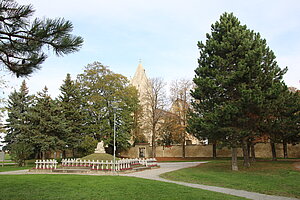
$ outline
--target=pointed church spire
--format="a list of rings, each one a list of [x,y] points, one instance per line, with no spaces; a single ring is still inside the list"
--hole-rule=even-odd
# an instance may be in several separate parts
[[[140,97],[144,94],[149,86],[149,81],[146,75],[145,69],[144,68],[140,60],[137,68],[133,78],[132,77],[131,84],[136,87],[140,95]]]
[[[141,60],[140,58],[139,63],[133,78],[132,79],[132,84],[136,86],[134,83],[135,81],[138,85],[143,79],[147,79],[148,80],[146,75],[144,67],[142,65]]]

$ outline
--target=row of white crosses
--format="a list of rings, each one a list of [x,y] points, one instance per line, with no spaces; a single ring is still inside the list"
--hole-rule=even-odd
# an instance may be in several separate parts
[[[110,171],[114,171],[114,165],[113,161],[100,161],[96,160],[98,161],[92,161],[91,164],[91,169],[94,170]],[[115,167],[115,171],[127,170],[132,169],[130,164],[129,162],[125,162],[121,160],[117,161],[116,162]]]
[[[98,161],[90,160],[68,159],[63,159],[62,162],[62,166],[67,167],[91,167],[92,170],[96,170],[113,171],[114,169],[114,165],[113,161],[103,161],[96,160]],[[154,158],[143,159],[139,159],[135,158],[137,159],[123,159],[117,160],[115,166],[115,170],[118,171],[132,169],[133,164],[134,165],[143,165],[147,167],[150,167],[157,166],[157,160]]]
[[[137,158],[135,159],[128,159],[132,161],[130,162],[133,162],[133,165],[143,165],[147,167],[151,167],[159,165],[157,164],[157,160],[154,158]]]
[[[157,165],[157,161],[155,158],[141,159],[135,158],[137,159],[121,159],[116,161],[115,166],[113,162],[114,161],[98,161],[100,160],[95,161],[75,159],[62,159],[62,166],[65,167],[91,167],[92,170],[96,170],[111,171],[115,170],[116,171],[127,170],[132,169],[132,166],[138,165],[142,165],[148,167],[158,166]],[[54,158],[53,160],[36,160],[36,169],[56,169],[57,167],[57,162]]]
[[[35,165],[36,163],[36,169],[56,169],[57,167],[58,162],[54,159],[52,160],[36,160]]]
[[[65,166],[72,167],[90,167],[91,165],[91,164],[90,160],[86,160],[72,159],[62,159],[62,166],[65,167]]]
[[[154,158],[148,158],[147,160],[146,158],[145,166],[148,167],[153,167],[158,165],[157,162],[158,161]]]

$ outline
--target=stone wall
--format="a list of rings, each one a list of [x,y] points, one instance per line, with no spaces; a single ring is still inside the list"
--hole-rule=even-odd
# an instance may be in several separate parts
[[[212,145],[186,145],[186,157],[212,157]],[[156,153],[157,157],[182,157],[182,145],[173,145],[171,146],[158,146],[156,149]],[[121,156],[126,157],[133,158],[140,157],[139,152],[141,151],[141,147],[145,149],[145,157],[151,157],[152,153],[151,147],[148,145],[137,145],[132,147],[127,151],[121,153]],[[270,144],[259,143],[255,145],[255,152],[257,158],[270,158],[272,157]],[[300,158],[300,144],[296,145],[288,145],[288,158]],[[225,147],[221,149],[217,149],[217,157],[231,157],[231,150]],[[281,144],[276,144],[276,149],[277,157],[283,157],[283,149]],[[238,148],[238,156],[241,157],[242,155],[242,150]]]

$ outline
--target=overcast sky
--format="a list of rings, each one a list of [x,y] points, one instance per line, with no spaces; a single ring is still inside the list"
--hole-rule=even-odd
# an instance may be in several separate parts
[[[41,91],[46,84],[52,97],[56,97],[59,93],[59,88],[67,73],[71,73],[73,79],[83,71],[84,66],[95,61],[99,61],[104,65],[109,66],[112,71],[123,74],[129,78],[133,76],[140,59],[149,77],[162,77],[167,81],[179,78],[193,78],[199,53],[196,42],[205,40],[205,34],[210,32],[210,26],[218,20],[220,15],[225,12],[233,12],[241,22],[256,32],[260,32],[262,37],[266,39],[268,44],[275,53],[279,67],[288,66],[289,70],[284,79],[287,85],[299,88],[300,62],[300,1],[296,0],[258,0],[244,1],[208,0],[204,1],[198,0],[80,0],[53,0],[49,1],[37,0],[16,0],[21,4],[32,4],[36,10],[35,17],[42,17],[53,18],[62,17],[72,22],[74,26],[74,34],[82,36],[85,41],[83,47],[79,52],[61,57],[56,57],[50,50],[49,57],[42,66],[42,70],[38,71],[26,80],[31,94]],[[10,74],[2,71],[1,74],[5,74],[5,79],[10,80],[9,85],[18,89],[23,79],[16,79]],[[6,94],[12,91],[11,87]]]

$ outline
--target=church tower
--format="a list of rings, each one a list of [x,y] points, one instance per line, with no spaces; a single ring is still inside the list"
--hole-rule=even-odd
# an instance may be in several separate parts
[[[143,98],[146,94],[148,90],[149,86],[149,81],[146,75],[145,69],[143,67],[141,63],[140,62],[137,68],[134,76],[131,81],[131,84],[137,88],[139,95],[139,99],[142,104],[144,98]]]
[[[138,116],[138,122],[140,126],[139,134],[143,136],[145,140],[145,141],[142,142],[146,142],[151,143],[152,139],[151,128],[150,130],[149,123],[150,115],[148,105],[149,107],[149,101],[146,99],[149,99],[149,92],[151,92],[151,84],[147,76],[144,68],[140,62],[132,79],[131,80],[131,84],[137,88],[138,92],[141,109],[140,112]]]

